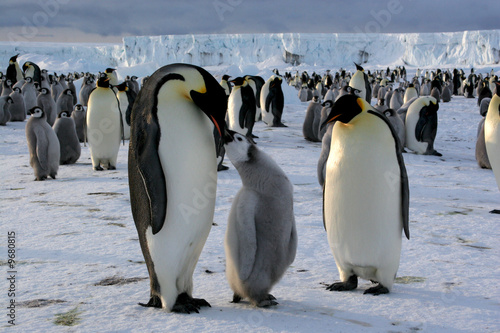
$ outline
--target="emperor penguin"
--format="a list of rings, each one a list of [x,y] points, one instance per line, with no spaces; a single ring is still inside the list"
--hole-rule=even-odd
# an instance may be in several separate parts
[[[0,126],[4,126],[10,121],[11,117],[9,109],[13,102],[12,98],[9,96],[1,96],[0,99]]]
[[[485,138],[484,125],[486,117],[483,117],[480,121],[478,127],[476,144],[475,149],[475,157],[478,164],[480,168],[487,169],[491,169],[491,166],[486,149]],[[485,98],[482,103],[482,105],[488,100]]]
[[[228,80],[231,76],[224,74],[220,82],[221,86],[223,87],[226,94],[226,96],[228,96],[229,97],[231,93],[232,87]]]
[[[12,82],[10,79],[6,78],[2,83],[2,91],[1,96],[9,96],[12,91]]]
[[[303,135],[306,140],[314,142],[320,142],[318,131],[319,129],[319,123],[321,116],[322,105],[319,100],[319,97],[315,96],[311,101],[308,106],[305,116],[302,129]]]
[[[35,180],[41,181],[47,179],[48,175],[55,180],[59,168],[60,150],[59,141],[53,129],[48,123],[45,118],[45,114],[41,107],[36,106],[29,110],[31,115],[31,116],[26,125],[26,129],[25,129],[30,158],[30,165],[34,170]]]
[[[238,303],[244,298],[248,298],[253,305],[260,307],[266,307],[278,304],[275,297],[270,294],[272,287],[277,283],[294,260],[297,247],[297,235],[293,207],[293,186],[284,172],[272,158],[257,148],[255,144],[247,137],[235,132],[229,131],[225,138],[227,155],[237,170],[242,180],[242,187],[234,198],[229,215],[225,239],[226,269],[226,276],[230,286],[234,293],[233,303]]]
[[[9,110],[11,117],[10,121],[24,121],[26,118],[26,114],[27,112],[25,106],[24,98],[22,94],[21,89],[18,87],[14,87],[13,92],[9,95],[12,99],[13,101],[14,102],[10,105]]]
[[[89,96],[91,92],[95,87],[95,82],[94,77],[90,76],[84,78],[82,84],[82,86],[79,93],[79,100],[81,105],[82,103],[82,106],[88,106],[88,102]]]
[[[109,79],[109,84],[112,90],[116,93],[117,93],[118,89],[115,87],[119,84],[116,69],[112,68],[107,68],[105,71],[105,73],[108,77],[110,80]]]
[[[71,75],[70,74],[67,78],[67,83],[68,89],[70,89],[72,93],[72,107],[77,104],[78,100],[76,89],[76,87],[74,83],[74,77]]]
[[[403,99],[403,104],[407,103],[410,100],[415,97],[418,97],[418,94],[416,89],[413,84],[409,84],[406,90],[405,91]]]
[[[227,122],[228,128],[232,130],[247,136],[252,140],[252,133],[255,122],[256,104],[254,91],[248,83],[248,80],[242,77],[238,77],[231,81],[234,85],[228,99]]]
[[[63,90],[56,102],[57,117],[58,116],[59,116],[61,112],[66,111],[70,116],[72,109],[73,111],[73,92],[68,88],[64,90]]]
[[[77,135],[75,123],[73,119],[70,116],[68,111],[62,111],[59,115],[53,127],[54,131],[58,138],[60,146],[60,159],[59,161],[60,165],[70,164],[74,164],[79,158],[81,154],[81,148],[79,140]]]
[[[123,129],[123,137],[126,141],[130,139],[130,121],[131,111],[135,100],[137,96],[134,91],[129,88],[125,81],[124,82],[116,86],[117,90],[116,95],[119,101],[120,108],[122,117]]]
[[[442,101],[446,103],[451,101],[452,91],[452,87],[451,89],[450,84],[447,83],[443,88],[441,96]]]
[[[268,126],[273,127],[288,127],[281,122],[284,106],[284,95],[282,89],[282,78],[276,75],[272,75],[265,83],[262,88],[261,93],[260,99],[260,103],[262,110],[262,119]]]
[[[21,89],[24,97],[25,106],[27,111],[31,109],[32,107],[37,106],[37,89],[34,83],[32,78],[28,76],[27,78],[26,76],[25,82]]]
[[[38,83],[38,85],[41,85],[41,71],[38,65],[30,61],[26,61],[23,65],[22,68],[25,77],[31,77],[33,82],[34,83]]]
[[[397,136],[400,141],[400,147],[404,152],[405,140],[406,136],[405,131],[405,125],[398,113],[393,109],[389,108],[382,112],[389,120],[394,129],[394,130],[397,134]]]
[[[245,78],[249,83],[249,84],[254,90],[255,94],[256,106],[256,113],[255,120],[257,123],[260,119],[261,121],[262,113],[261,98],[260,98],[263,85],[265,84],[265,80],[260,76],[254,75],[246,75]]]
[[[57,102],[57,100],[63,91],[64,90],[62,86],[60,84],[56,76],[50,75],[50,79],[51,95],[54,100],[54,102]]]
[[[377,295],[390,292],[399,266],[402,230],[409,240],[409,191],[407,175],[398,138],[387,118],[376,111],[363,99],[353,95],[344,95],[336,101],[328,117],[326,123],[336,120],[332,130],[331,148],[326,168],[323,201],[323,214],[324,224],[339,273],[341,282],[333,283],[327,290],[344,291],[357,289],[358,277],[377,282],[376,286],[367,289],[364,293]]]
[[[366,100],[370,105],[372,96],[372,89],[369,80],[368,75],[364,72],[364,68],[358,64],[354,63],[357,70],[355,74],[354,74],[349,82],[349,86],[354,89],[360,91],[356,95]]]
[[[133,106],[131,117],[131,133],[128,164],[130,196],[132,211],[150,278],[150,301],[143,306],[163,308],[169,311],[186,313],[197,312],[203,306],[210,306],[206,300],[193,298],[193,272],[213,222],[216,194],[218,150],[214,141],[214,126],[223,145],[227,104],[227,98],[224,90],[213,76],[200,67],[186,64],[172,64],[160,68],[150,76],[141,89]]]
[[[323,187],[326,174],[326,166],[330,151],[331,143],[332,127],[333,129],[334,122],[331,122],[321,128],[325,132],[322,139],[322,143],[320,155],[318,159],[317,166],[317,175],[319,186]],[[326,122],[326,117],[325,120]]]
[[[37,98],[37,105],[44,111],[45,117],[44,117],[50,126],[52,126],[57,118],[57,109],[56,104],[48,89],[46,88],[41,88],[40,93]]]
[[[484,126],[485,144],[487,153],[497,184],[500,190],[500,83],[496,82],[496,94],[491,99],[486,116]]]
[[[138,81],[137,82],[138,77],[134,75],[130,77],[129,85],[128,85],[131,90],[137,95],[138,94],[140,89]]]
[[[327,129],[327,128],[322,126],[323,123],[326,119],[334,103],[333,100],[325,100],[322,104],[322,108],[320,114],[320,119],[318,125],[318,138],[321,142],[323,140],[323,136],[324,136]]]
[[[86,115],[86,111],[84,107],[80,104],[76,104],[71,115],[71,117],[74,121],[79,142],[84,142],[85,140],[85,135]]]
[[[120,141],[123,136],[122,118],[118,100],[114,92],[110,86],[109,77],[103,74],[98,80],[97,86],[91,93],[89,97],[86,119],[86,128],[87,138],[90,148],[93,170],[100,171],[104,170],[101,165],[106,166],[108,170],[116,170],[117,156],[119,151]]]
[[[409,107],[406,115],[405,126],[406,139],[405,137],[406,147],[418,154],[441,156],[443,155],[434,149],[434,141],[436,136],[438,124],[438,119],[437,112],[439,108],[439,104],[435,98],[431,96],[420,97],[413,102]]]
[[[13,86],[17,81],[19,81],[25,78],[24,77],[23,73],[17,61],[19,54],[17,54],[9,59],[9,64],[7,68],[6,75],[7,79],[10,79]]]

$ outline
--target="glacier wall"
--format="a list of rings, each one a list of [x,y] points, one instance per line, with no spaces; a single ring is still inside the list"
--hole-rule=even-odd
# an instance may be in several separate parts
[[[271,58],[279,57],[285,62],[294,65],[301,64],[327,66],[352,66],[353,61],[374,65],[404,65],[418,67],[445,66],[470,66],[500,64],[500,30],[442,33],[374,34],[353,33],[331,34],[287,33],[265,34],[190,35],[178,35],[126,37],[124,41],[125,58],[129,67],[147,63],[165,64],[175,62],[186,62],[203,66],[242,65],[252,63],[259,63]]]

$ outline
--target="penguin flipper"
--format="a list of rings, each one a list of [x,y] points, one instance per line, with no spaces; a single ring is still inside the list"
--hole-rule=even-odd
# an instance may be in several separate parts
[[[253,269],[257,248],[257,239],[255,221],[255,208],[258,197],[252,192],[241,192],[238,196],[239,198],[236,213],[236,224],[235,226],[238,237],[238,268],[239,276],[242,281],[246,281],[250,276]]]
[[[36,127],[35,131],[36,143],[36,152],[37,158],[41,168],[44,170],[48,170],[49,165],[48,158],[48,152],[49,146],[48,148],[49,142],[46,133],[41,129]]]
[[[391,132],[394,139],[395,143],[396,154],[399,166],[400,171],[401,193],[402,220],[403,228],[405,235],[409,241],[410,238],[409,223],[409,187],[407,171],[405,166],[404,159],[402,154],[402,150],[401,143],[399,139],[396,131],[390,121],[386,117],[376,111],[370,110],[367,112],[378,117],[385,122],[388,126]]]
[[[245,128],[249,126],[245,126],[246,124],[246,120],[245,122],[248,113],[252,113],[251,112],[250,106],[246,104],[245,105],[244,101],[240,109],[239,116],[239,124],[241,128]]]

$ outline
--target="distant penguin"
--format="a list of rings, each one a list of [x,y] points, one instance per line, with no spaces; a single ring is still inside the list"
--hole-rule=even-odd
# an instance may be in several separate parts
[[[119,151],[120,141],[122,138],[123,131],[121,123],[121,116],[118,99],[109,84],[110,78],[104,74],[98,80],[96,89],[92,91],[89,97],[86,119],[87,138],[90,148],[93,170],[100,171],[104,170],[102,166],[106,166],[108,170],[112,170],[116,169],[117,157]]]
[[[127,85],[125,81],[115,87],[119,90],[116,94],[119,101],[119,104],[122,117],[123,129],[123,133],[124,139],[129,140],[130,138],[130,119],[132,107],[135,100],[137,96],[134,91],[132,91]]]
[[[389,120],[397,134],[397,136],[400,141],[400,146],[403,152],[404,149],[405,143],[405,125],[398,113],[394,110],[390,108],[388,108],[382,112]]]
[[[438,120],[437,112],[440,106],[434,97],[420,97],[412,103],[408,109],[405,122],[406,144],[407,147],[418,154],[441,156],[443,155],[434,149],[434,140],[437,132]]]
[[[478,96],[478,100],[477,105],[480,106],[481,104],[482,99],[487,98],[492,98],[492,91],[490,90],[489,83],[486,81],[481,82],[482,86],[480,89]]]
[[[318,131],[319,129],[319,124],[321,117],[322,104],[320,102],[318,97],[314,97],[309,104],[306,112],[303,124],[302,132],[305,139],[309,141],[316,142],[320,142]]]
[[[76,92],[76,88],[74,83],[73,81],[73,77],[71,76],[70,75],[67,79],[67,83],[68,89],[70,89],[72,93],[72,107],[77,104],[77,100],[78,96]]]
[[[10,121],[11,117],[9,109],[13,102],[12,98],[9,96],[1,96],[0,99],[0,126],[4,126]]]
[[[284,106],[284,95],[282,89],[282,79],[280,76],[272,75],[265,83],[262,88],[260,102],[262,110],[262,119],[268,126],[273,127],[288,127],[282,123],[282,117]]]
[[[134,75],[130,77],[129,87],[136,95],[138,94],[140,89],[139,84],[137,81],[138,77]]]
[[[57,109],[56,104],[48,89],[46,88],[41,88],[40,93],[37,98],[37,105],[44,111],[45,117],[44,117],[50,126],[53,126],[54,123],[57,118]]]
[[[107,68],[105,71],[106,74],[110,80],[109,79],[109,84],[113,89],[116,93],[117,90],[114,87],[119,84],[116,69],[112,68]]]
[[[487,113],[491,99],[486,97],[487,98],[483,98],[480,104],[479,113],[482,117],[485,117]]]
[[[63,91],[64,90],[62,86],[60,84],[56,77],[52,76],[50,83],[51,91],[51,95],[55,102],[57,102],[57,100]]]
[[[31,77],[26,77],[25,82],[22,88],[21,88],[24,98],[25,105],[27,112],[28,113],[31,108],[35,106],[37,106],[37,89],[35,86]]]
[[[261,98],[260,97],[263,85],[265,84],[265,80],[262,77],[258,76],[250,75],[246,75],[245,78],[249,83],[252,88],[253,90],[254,88],[256,103],[256,116],[255,120],[256,122],[260,120],[261,120],[262,114]]]
[[[276,298],[270,294],[272,287],[277,283],[294,260],[297,247],[297,235],[293,207],[293,185],[283,171],[271,157],[260,150],[247,138],[235,132],[229,132],[226,137],[226,151],[228,156],[240,175],[242,182],[242,187],[234,198],[228,220],[225,241],[226,265],[226,276],[231,288],[234,292],[233,303],[237,303],[247,297],[254,306],[265,307],[277,305]]]
[[[373,106],[375,110],[380,111],[378,112],[382,113],[389,108],[386,104],[385,99],[382,99],[378,100],[376,105],[374,106]]]
[[[326,164],[330,153],[331,141],[332,129],[335,122],[331,122],[321,128],[325,131],[322,140],[322,145],[320,155],[317,164],[317,175],[319,186],[323,187],[326,174]],[[325,120],[320,124],[323,124],[326,119]]]
[[[58,81],[62,89],[63,92],[65,90],[68,89],[67,80],[65,75],[63,74],[62,74],[58,77]]]
[[[139,239],[150,277],[150,301],[143,306],[164,308],[168,311],[188,313],[197,311],[203,306],[211,306],[205,300],[193,298],[193,272],[213,222],[216,195],[217,171],[217,151],[214,140],[214,126],[222,141],[225,128],[225,115],[227,108],[227,98],[223,89],[214,77],[201,67],[185,64],[171,64],[158,69],[142,86],[133,108],[131,118],[131,135],[129,151],[129,183],[132,214],[138,231]]]
[[[363,67],[355,63],[356,68],[357,70],[355,74],[354,74],[349,82],[349,86],[360,91],[356,95],[366,100],[370,105],[372,96],[371,86],[369,82],[368,75],[364,71]]]
[[[446,103],[451,101],[452,92],[451,88],[449,84],[446,84],[443,88],[442,94],[441,97],[442,101]]]
[[[475,157],[477,162],[479,166],[480,167],[484,169],[491,169],[491,165],[489,161],[488,156],[486,149],[485,138],[484,128],[485,118],[482,118],[478,126],[478,133],[476,142],[475,153]]]
[[[7,68],[6,75],[7,79],[11,80],[12,86],[17,82],[25,78],[22,71],[17,61],[19,54],[17,54],[9,59],[9,64]]]
[[[231,77],[228,75],[223,75],[223,76],[220,82],[221,86],[223,87],[226,94],[229,98],[229,96],[231,93],[232,87],[228,80]]]
[[[300,101],[303,102],[307,102],[308,94],[308,88],[306,84],[303,84],[300,88],[298,92],[298,96]]]
[[[327,129],[327,127],[322,125],[326,119],[334,103],[332,100],[325,100],[322,104],[322,108],[320,113],[320,117],[318,125],[318,138],[321,142],[323,138]]]
[[[409,107],[413,102],[419,98],[420,97],[414,97],[407,102],[405,103],[396,111],[397,113],[400,117],[404,124],[406,121],[406,115]]]
[[[41,85],[41,71],[38,65],[30,61],[27,61],[23,64],[22,68],[23,69],[25,78],[30,77],[32,78],[33,83],[38,83],[36,84]]]
[[[79,140],[77,135],[75,123],[73,119],[70,116],[68,111],[62,111],[59,115],[53,127],[54,131],[59,139],[60,149],[60,159],[59,161],[60,165],[70,164],[74,164],[79,159],[81,152],[81,148]]]
[[[402,88],[397,88],[393,91],[391,99],[388,106],[389,106],[390,109],[397,110],[404,104],[404,95],[401,89]]]
[[[79,100],[81,105],[82,103],[82,106],[88,106],[88,100],[90,93],[95,87],[95,82],[93,78],[91,77],[87,77],[83,79],[83,85],[79,93]]]
[[[247,136],[252,140],[252,133],[255,122],[256,104],[254,91],[250,86],[245,78],[241,77],[238,77],[231,81],[234,85],[228,99],[228,108],[227,113],[228,123],[227,121],[228,128],[234,131]]]
[[[413,84],[409,84],[408,88],[405,91],[403,100],[403,104],[407,103],[409,100],[415,97],[418,97],[418,94],[416,89]]]
[[[431,91],[430,96],[434,98],[439,102],[441,100],[441,96],[440,91],[437,87],[433,87]]]
[[[57,100],[56,105],[57,115],[58,117],[61,113],[61,112],[65,111],[70,115],[73,109],[73,92],[68,88],[63,91],[62,92]]]
[[[485,120],[484,127],[485,142],[487,155],[497,183],[500,190],[500,83],[496,82],[496,94],[491,99]]]
[[[399,266],[401,247],[401,234],[403,230],[409,240],[409,189],[406,170],[396,134],[386,118],[373,109],[365,100],[352,95],[347,95],[337,99],[327,119],[327,123],[336,120],[332,130],[331,147],[326,169],[326,177],[324,185],[323,206],[324,224],[339,273],[341,282],[334,283],[326,289],[333,291],[346,291],[356,289],[358,284],[358,277],[376,282],[376,286],[368,288],[364,293],[378,295],[390,292]],[[383,175],[392,175],[389,179]]]
[[[30,109],[31,116],[26,125],[26,135],[30,157],[30,166],[34,169],[35,179],[39,181],[44,180],[49,176],[55,180],[59,168],[60,150],[59,141],[54,131],[45,118],[45,114],[41,108],[37,106]]]
[[[9,96],[12,92],[12,82],[11,80],[7,78],[8,79],[3,80],[2,85],[2,91],[1,96]]]
[[[9,108],[9,111],[11,115],[11,117],[10,121],[23,121],[26,119],[26,115],[27,113],[23,96],[20,88],[16,87],[10,95],[13,101]]]
[[[84,142],[85,140],[85,134],[84,134],[86,123],[86,111],[84,107],[80,104],[76,104],[74,108],[72,113],[71,114],[71,118],[73,118],[75,124],[77,135],[79,142]]]

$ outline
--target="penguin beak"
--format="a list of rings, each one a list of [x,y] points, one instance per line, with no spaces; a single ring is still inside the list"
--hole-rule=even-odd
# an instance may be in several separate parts
[[[234,134],[237,133],[231,130],[227,129],[225,131],[224,140],[226,144],[233,141],[234,139]]]

